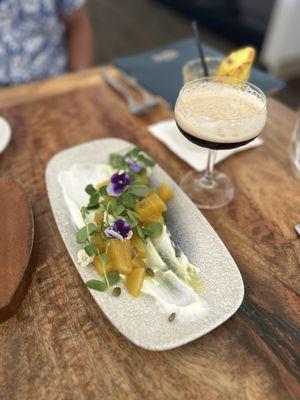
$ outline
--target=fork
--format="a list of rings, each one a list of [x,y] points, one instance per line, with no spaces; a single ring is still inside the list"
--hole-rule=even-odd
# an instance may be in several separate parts
[[[131,113],[135,115],[139,115],[145,113],[149,110],[149,105],[144,103],[140,103],[136,101],[127,89],[116,80],[106,71],[101,71],[101,74],[104,80],[114,89],[120,94],[124,97],[127,102],[129,108]]]
[[[151,108],[157,105],[158,104],[158,100],[151,95],[142,85],[141,86],[135,77],[130,76],[123,72],[122,75],[122,79],[130,86],[141,94],[143,100],[143,104],[149,108]]]

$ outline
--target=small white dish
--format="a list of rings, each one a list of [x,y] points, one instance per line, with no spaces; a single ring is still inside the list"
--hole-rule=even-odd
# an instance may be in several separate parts
[[[203,299],[209,307],[209,314],[196,322],[182,323],[176,320],[172,323],[160,312],[156,303],[151,297],[143,295],[138,298],[133,298],[123,289],[120,297],[116,298],[108,294],[90,290],[91,295],[106,316],[117,329],[132,342],[141,347],[150,350],[168,350],[182,345],[200,337],[214,329],[233,315],[241,304],[244,294],[244,285],[239,271],[233,259],[223,243],[208,222],[192,202],[162,168],[157,165],[153,169],[151,180],[152,186],[159,186],[164,180],[170,185],[174,193],[174,198],[168,206],[168,221],[167,225],[176,244],[181,248],[192,264],[199,268],[204,287]],[[117,152],[133,144],[120,139],[111,138],[93,141],[70,148],[55,155],[48,164],[46,171],[46,184],[51,206],[55,220],[63,240],[77,270],[84,282],[90,279],[100,279],[94,268],[80,267],[76,261],[78,251],[83,247],[76,243],[75,234],[58,179],[60,171],[69,169],[73,164],[82,163],[107,163],[110,152]]]
[[[5,150],[9,143],[11,138],[11,128],[9,124],[4,118],[0,116],[0,154]]]

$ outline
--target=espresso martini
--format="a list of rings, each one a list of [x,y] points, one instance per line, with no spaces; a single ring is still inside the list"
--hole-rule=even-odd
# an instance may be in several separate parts
[[[175,119],[178,127],[183,135],[192,142],[202,147],[206,147],[212,149],[230,149],[244,145],[255,139],[259,134],[265,124],[266,118],[266,112],[264,100],[248,87],[247,90],[241,90],[240,86],[209,81],[202,84],[196,83],[192,90],[181,91],[175,107]]]
[[[261,133],[266,121],[266,98],[260,89],[247,82],[242,82],[232,78],[219,77],[204,77],[187,83],[180,91],[175,107],[175,118],[179,129],[186,138],[199,146],[209,148],[206,169],[203,173],[193,169],[181,178],[180,185],[183,190],[194,202],[199,208],[208,209],[216,209],[229,203],[234,198],[234,188],[230,178],[223,173],[215,170],[214,165],[217,149],[230,149],[244,145],[255,139]]]

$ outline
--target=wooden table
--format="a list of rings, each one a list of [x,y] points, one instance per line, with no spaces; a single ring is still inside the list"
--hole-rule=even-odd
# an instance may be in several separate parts
[[[65,249],[54,222],[45,189],[44,173],[48,160],[60,150],[93,139],[113,136],[128,139],[147,151],[177,182],[190,168],[147,132],[147,124],[172,116],[172,111],[163,104],[145,116],[135,117],[130,115],[123,100],[101,80],[98,68],[90,71],[65,76],[51,80],[0,91],[0,113],[12,124],[13,138],[10,146],[0,158],[0,173],[16,177],[23,185],[34,208],[36,234],[33,257],[36,269],[30,289],[18,313],[0,326],[0,398],[4,400],[23,399],[152,399],[244,399],[263,400],[300,398],[299,373],[299,285],[300,241],[294,230],[294,224],[300,221],[300,182],[292,177],[288,160],[288,145],[296,115],[275,100],[269,99],[267,124],[263,134],[265,146],[233,156],[218,166],[231,177],[237,190],[235,199],[231,204],[218,211],[208,211],[205,215],[223,240],[239,266],[246,286],[245,300],[237,313],[223,325],[204,337],[180,348],[164,352],[148,352],[133,345],[114,329],[91,298],[78,275]]]

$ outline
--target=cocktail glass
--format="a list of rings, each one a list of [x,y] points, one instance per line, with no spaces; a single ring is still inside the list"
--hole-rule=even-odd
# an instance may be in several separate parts
[[[234,198],[234,187],[228,176],[221,172],[214,170],[216,150],[225,149],[231,149],[242,146],[252,141],[261,133],[266,121],[266,97],[260,89],[247,82],[241,82],[235,78],[213,76],[202,78],[188,82],[180,91],[175,107],[175,119],[178,127],[183,135],[190,141],[199,146],[208,148],[209,152],[206,171],[202,173],[195,171],[190,171],[181,179],[180,186],[199,208],[206,209],[217,209],[227,204]]]

